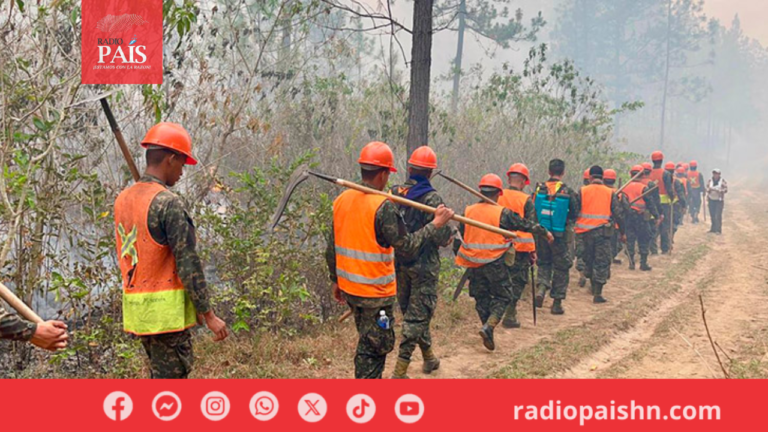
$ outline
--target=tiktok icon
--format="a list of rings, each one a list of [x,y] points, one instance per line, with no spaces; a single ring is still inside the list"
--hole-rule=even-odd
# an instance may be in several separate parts
[[[348,416],[353,422],[361,424],[369,422],[374,417],[376,410],[376,404],[370,396],[363,394],[359,394],[351,397],[348,402],[346,409]]]
[[[125,420],[131,415],[133,408],[133,403],[131,398],[125,393],[118,391],[109,394],[104,400],[103,407],[106,416],[112,420],[118,422]]]

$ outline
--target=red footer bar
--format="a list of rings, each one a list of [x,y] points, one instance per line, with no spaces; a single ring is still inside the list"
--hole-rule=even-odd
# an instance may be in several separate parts
[[[480,429],[555,431],[572,430],[608,431],[623,430],[673,430],[720,431],[733,427],[764,430],[764,407],[765,381],[687,380],[396,380],[370,381],[338,380],[190,380],[186,381],[146,380],[2,380],[0,395],[3,429],[65,431],[104,430],[137,432],[137,427],[149,427],[145,431],[162,430],[329,430],[333,431],[396,428],[474,432]]]

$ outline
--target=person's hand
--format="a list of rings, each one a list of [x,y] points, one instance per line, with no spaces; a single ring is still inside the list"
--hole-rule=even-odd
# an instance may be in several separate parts
[[[30,341],[32,344],[40,348],[50,351],[54,351],[66,348],[68,339],[67,326],[64,322],[50,320],[37,325],[36,331]]]
[[[538,258],[537,252],[535,251],[534,251],[530,253],[530,261],[531,265],[536,265]]]
[[[555,239],[552,233],[548,231],[546,237],[548,243],[552,245],[555,240]]]
[[[228,331],[225,322],[216,316],[212,310],[202,315],[208,329],[214,334],[214,341],[222,341],[228,337]]]
[[[454,211],[442,204],[436,208],[436,211],[432,223],[438,228],[445,226],[451,219],[454,215]]]
[[[344,304],[345,303],[340,290],[338,283],[334,283],[332,286],[332,290],[334,299],[340,304]]]

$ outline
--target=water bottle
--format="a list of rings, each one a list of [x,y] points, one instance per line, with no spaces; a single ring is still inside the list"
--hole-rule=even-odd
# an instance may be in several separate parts
[[[390,328],[390,320],[387,316],[385,311],[381,310],[379,313],[379,316],[377,320],[377,324],[383,329],[385,330],[389,330]]]

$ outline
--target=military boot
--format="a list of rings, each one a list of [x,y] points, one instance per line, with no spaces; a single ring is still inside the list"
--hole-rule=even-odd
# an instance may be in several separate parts
[[[605,303],[608,301],[602,296],[603,284],[592,282],[592,288],[594,297],[593,299],[593,303],[598,304]]]
[[[634,255],[632,258],[632,260],[630,260],[628,269],[634,271],[636,268],[634,259]]]
[[[652,267],[647,264],[648,256],[646,255],[641,255],[641,259],[640,268],[641,271],[651,271]]]
[[[502,326],[509,329],[522,327],[516,318],[516,312],[517,300],[513,300],[513,301],[506,309],[504,318],[502,322]]]
[[[539,285],[539,290],[537,290],[537,293],[535,297],[534,302],[536,308],[542,308],[543,306],[544,299],[546,292],[546,287],[542,285]]]
[[[578,282],[578,286],[583,288],[584,287],[586,286],[587,279],[582,271],[581,273],[580,271],[580,277]]]
[[[562,315],[564,314],[564,310],[562,307],[562,299],[555,299],[551,308],[551,314],[556,315]]]
[[[614,258],[612,262],[613,264],[620,265],[622,264],[622,260],[617,258]]]
[[[398,358],[395,368],[391,377],[391,379],[410,379],[407,375],[407,371],[409,366],[410,361]]]
[[[424,361],[422,370],[425,374],[429,374],[434,371],[439,369],[440,363],[440,359],[436,357],[431,347],[430,347],[422,351]]]
[[[483,340],[483,344],[488,350],[493,351],[495,350],[495,344],[493,335],[495,326],[499,324],[499,319],[492,315],[488,320],[483,326],[479,332],[479,333]]]

